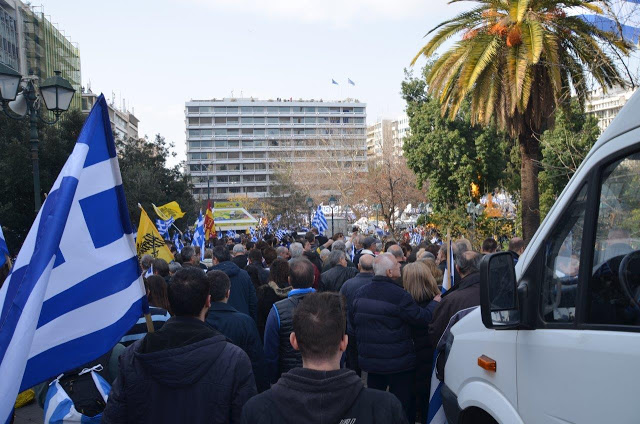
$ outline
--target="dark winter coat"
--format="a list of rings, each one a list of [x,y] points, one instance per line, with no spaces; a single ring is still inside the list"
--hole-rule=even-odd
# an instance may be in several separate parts
[[[241,254],[243,255],[238,255],[233,257],[231,260],[234,263],[241,269],[245,269],[248,263],[248,259],[247,255]]]
[[[301,424],[365,423],[396,424],[407,423],[400,401],[391,393],[365,388],[360,378],[355,372],[345,369],[330,371],[318,371],[302,368],[296,368],[282,375],[279,381],[269,390],[253,398],[245,405],[242,416],[242,424]]]
[[[385,276],[374,276],[371,283],[362,287],[357,293],[350,312],[352,324],[355,328],[358,350],[358,359],[361,369],[368,372],[380,374],[391,374],[415,369],[416,363],[416,357],[411,330],[411,326],[427,327],[431,321],[436,302],[431,302],[427,308],[420,308],[408,292],[396,284],[394,280]]]
[[[241,269],[234,263],[230,261],[225,261],[213,266],[208,270],[216,270],[224,272],[231,279],[230,297],[227,303],[238,311],[247,314],[256,320],[257,299],[255,289],[250,277],[246,271]]]
[[[374,275],[373,272],[362,272],[345,282],[340,289],[340,293],[345,296],[345,302],[347,309],[347,334],[350,336],[354,335],[354,331],[350,319],[350,315],[349,311],[353,308],[353,300],[354,302],[358,290],[365,285],[370,283]]]
[[[312,249],[313,250],[303,252],[303,256],[314,264],[315,268],[314,275],[314,281],[313,288],[317,290],[320,286],[321,282],[321,272],[323,263],[319,255],[316,251]]]
[[[224,336],[196,318],[172,317],[159,331],[149,334],[129,347],[120,357],[119,374],[113,385],[102,419],[102,423],[147,423],[154,424],[184,422],[193,423],[220,423],[239,422],[242,408],[248,399],[257,393],[249,359],[240,348],[228,342]]]
[[[255,269],[259,278],[259,285],[263,285],[268,283],[269,275],[269,271],[264,268],[261,264],[249,264],[244,268],[248,273],[250,268],[251,268]]]
[[[327,291],[338,292],[344,283],[346,281],[358,274],[358,269],[338,265],[321,274],[321,282],[319,291]]]
[[[436,347],[431,345],[428,334],[428,328],[424,327],[412,327],[412,334],[416,356],[416,388],[425,387],[429,387],[431,377],[434,349]],[[431,299],[417,303],[422,308],[426,308],[431,303]],[[428,393],[428,390],[424,391],[423,392]]]
[[[480,273],[474,273],[463,278],[451,289],[444,294],[441,301],[435,309],[432,322],[429,328],[429,338],[432,346],[436,347],[439,340],[446,328],[452,316],[461,310],[480,304]]]
[[[257,329],[256,323],[252,318],[245,314],[239,312],[231,306],[222,302],[213,302],[209,311],[206,322],[228,338],[234,344],[242,349],[250,358],[258,392],[262,392],[268,388],[268,384],[265,371],[263,345]]]
[[[271,310],[274,303],[283,299],[287,298],[288,294],[293,288],[290,286],[283,288],[278,287],[275,282],[271,281],[266,285],[259,287],[257,291],[257,321],[258,331],[262,340],[264,340],[264,334],[267,318]]]

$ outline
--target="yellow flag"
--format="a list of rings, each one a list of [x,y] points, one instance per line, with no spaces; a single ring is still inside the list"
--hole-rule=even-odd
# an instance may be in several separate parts
[[[148,216],[145,210],[141,208],[141,215],[137,235],[136,245],[138,257],[140,257],[145,254],[149,254],[156,258],[164,259],[168,263],[174,260],[174,256],[166,245],[164,240],[160,235],[156,228]]]
[[[175,201],[173,201],[159,207],[153,206],[156,212],[161,219],[168,220],[171,216],[175,219],[179,219],[185,215],[185,213],[181,211],[179,204]]]

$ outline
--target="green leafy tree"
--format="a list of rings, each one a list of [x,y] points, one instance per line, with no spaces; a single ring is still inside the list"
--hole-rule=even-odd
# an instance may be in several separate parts
[[[590,73],[603,89],[625,84],[612,56],[602,49],[605,44],[616,56],[627,55],[633,46],[616,33],[603,31],[568,11],[581,9],[598,14],[604,13],[595,0],[476,0],[476,7],[438,25],[428,33],[432,37],[414,59],[413,64],[422,55],[431,58],[444,43],[456,34],[462,34],[461,38],[435,61],[428,74],[427,81],[429,92],[437,96],[442,106],[442,112],[452,120],[457,118],[467,98],[471,98],[471,122],[489,125],[494,121],[518,143],[521,160],[521,199],[523,235],[526,241],[530,240],[540,223],[538,179],[540,152],[539,135],[552,124],[551,118],[556,109],[566,104],[573,90],[583,104],[587,93],[586,74]]]
[[[170,148],[174,146],[166,142],[165,138],[158,133],[152,141],[147,138],[116,140],[120,167],[128,208],[133,225],[138,225],[140,214],[138,204],[142,205],[153,220],[155,215],[152,207],[152,203],[158,206],[171,201],[176,201],[186,213],[175,225],[182,229],[193,223],[197,217],[197,205],[191,193],[191,185],[188,177],[181,172],[180,164],[168,169],[167,162],[170,155]]]
[[[592,115],[588,116],[584,114],[583,109],[577,101],[573,101],[567,110],[558,110],[555,116],[555,127],[544,132],[541,141],[542,158],[540,176],[540,202],[542,217],[547,213],[576,170],[600,135],[597,118]]]
[[[423,70],[421,77],[416,79],[411,72],[405,72],[405,79],[402,84],[402,93],[407,105],[411,134],[405,139],[404,150],[408,165],[416,174],[419,186],[428,184],[429,198],[437,211],[462,210],[471,197],[471,183],[476,184],[482,193],[490,192],[502,182],[506,165],[507,138],[499,133],[494,126],[484,127],[472,125],[468,104],[464,106],[454,121],[441,116],[441,106],[436,98],[426,93],[426,77],[432,65],[428,64]]]

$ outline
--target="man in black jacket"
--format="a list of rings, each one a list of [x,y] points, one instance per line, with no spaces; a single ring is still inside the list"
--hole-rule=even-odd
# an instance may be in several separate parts
[[[442,299],[433,312],[433,320],[429,326],[429,337],[432,346],[436,347],[447,326],[451,317],[461,310],[480,304],[480,280],[479,265],[481,257],[479,253],[472,251],[467,251],[455,257],[455,266],[461,277],[461,280],[457,280],[453,288],[447,291],[442,297]]]
[[[246,401],[256,394],[256,388],[249,358],[240,348],[228,342],[224,336],[204,323],[205,317],[211,304],[208,281],[203,273],[196,269],[182,269],[175,274],[168,289],[169,302],[175,315],[159,331],[149,334],[129,347],[120,357],[119,373],[113,385],[102,419],[102,423],[148,423],[153,424],[183,422],[194,423],[226,423],[239,421],[242,408]]]
[[[289,282],[293,288],[288,294],[287,298],[274,303],[266,321],[264,337],[264,348],[265,360],[270,382],[275,383],[282,374],[302,365],[302,358],[299,352],[292,347],[289,341],[290,334],[293,330],[293,314],[296,307],[305,296],[315,291],[312,286],[314,279],[314,265],[305,258],[297,258],[290,261]]]
[[[346,313],[343,298],[335,293],[316,293],[306,296],[296,309],[293,318],[293,331],[290,335],[290,344],[302,354],[303,368],[295,368],[282,375],[281,379],[270,389],[248,401],[243,410],[242,423],[250,424],[285,423],[381,423],[398,424],[407,422],[400,402],[391,394],[383,391],[365,388],[361,380],[352,370],[340,369],[340,359],[348,343],[348,337],[345,333]]]
[[[357,268],[348,267],[346,253],[341,250],[335,250],[330,253],[328,260],[331,266],[329,270],[323,273],[322,272],[319,291],[329,291],[338,292],[344,283],[346,281],[355,276],[358,272]]]
[[[255,288],[248,273],[244,270],[239,268],[236,264],[232,262],[230,252],[223,246],[216,246],[213,250],[213,265],[208,271],[214,270],[221,271],[228,275],[231,281],[231,296],[228,303],[237,310],[250,316],[257,321],[257,298]]]

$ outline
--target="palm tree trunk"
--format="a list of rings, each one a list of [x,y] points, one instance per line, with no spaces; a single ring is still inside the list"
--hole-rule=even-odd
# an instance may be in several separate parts
[[[540,224],[539,197],[538,177],[539,169],[538,165],[540,148],[539,142],[535,137],[533,131],[527,126],[526,130],[521,133],[518,138],[521,160],[521,194],[522,224],[523,238],[526,244],[530,241]]]

